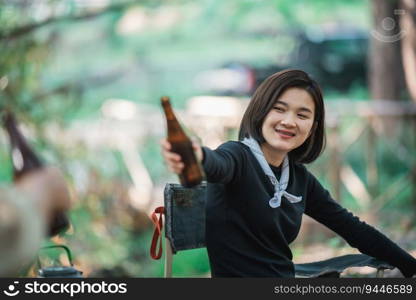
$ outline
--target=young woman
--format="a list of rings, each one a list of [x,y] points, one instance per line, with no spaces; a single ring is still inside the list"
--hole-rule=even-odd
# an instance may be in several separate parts
[[[379,231],[357,218],[337,203],[303,164],[310,163],[317,159],[325,145],[325,135],[324,131],[325,115],[322,95],[318,84],[304,72],[299,70],[285,70],[268,77],[256,90],[244,115],[240,126],[239,141],[228,141],[214,150],[194,144],[195,151],[204,168],[207,180],[206,243],[213,277],[294,277],[294,266],[289,245],[297,236],[301,225],[301,220],[304,213],[331,229],[363,253],[388,262],[398,268],[407,278],[416,274],[416,259],[403,250]],[[179,174],[184,167],[179,155],[170,151],[170,144],[165,140],[162,140],[162,153],[170,170]]]

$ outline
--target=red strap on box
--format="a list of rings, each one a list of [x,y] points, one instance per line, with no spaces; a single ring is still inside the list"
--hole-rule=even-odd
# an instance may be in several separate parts
[[[162,255],[162,237],[161,235],[163,227],[163,220],[162,216],[165,212],[164,208],[165,207],[161,206],[155,209],[151,216],[152,222],[154,223],[155,227],[150,250],[150,254],[153,259],[158,260]],[[156,255],[157,243],[159,239],[159,250]],[[159,214],[159,219],[157,216],[158,212]]]

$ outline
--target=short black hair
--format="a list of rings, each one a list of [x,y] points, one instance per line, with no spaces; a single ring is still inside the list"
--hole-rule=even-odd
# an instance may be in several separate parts
[[[315,105],[314,122],[311,134],[301,146],[289,152],[290,159],[298,163],[310,163],[317,159],[324,149],[326,144],[325,129],[325,110],[321,88],[308,74],[301,70],[291,69],[287,69],[274,74],[265,79],[255,91],[247,108],[242,119],[239,132],[239,139],[240,141],[247,137],[252,137],[260,144],[265,142],[262,132],[262,125],[265,118],[283,92],[289,88],[301,88],[307,91],[312,97]]]

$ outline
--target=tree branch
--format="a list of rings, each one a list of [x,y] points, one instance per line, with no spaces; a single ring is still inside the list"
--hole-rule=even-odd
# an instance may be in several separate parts
[[[30,24],[20,27],[14,29],[8,32],[0,32],[0,40],[12,40],[31,33],[38,29],[54,23],[69,21],[78,21],[90,19],[95,18],[114,11],[124,10],[131,5],[137,2],[137,0],[133,0],[128,2],[115,4],[109,6],[105,9],[101,11],[89,13],[78,15],[72,15],[56,17],[52,17],[43,21],[39,23]]]
[[[114,69],[104,72],[97,72],[97,75],[91,75],[93,76],[83,78],[75,81],[71,81],[63,84],[51,90],[40,93],[36,95],[31,99],[36,102],[46,99],[51,96],[59,94],[66,94],[72,91],[77,91],[82,92],[87,89],[94,88],[107,85],[116,81],[122,78],[123,74],[125,74],[127,69],[126,67],[119,67],[121,68]]]

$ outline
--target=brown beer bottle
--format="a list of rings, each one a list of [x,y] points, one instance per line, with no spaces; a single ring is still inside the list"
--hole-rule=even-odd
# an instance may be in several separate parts
[[[175,115],[171,106],[169,97],[163,96],[161,98],[161,102],[167,121],[167,139],[172,147],[172,151],[180,155],[185,167],[180,175],[179,173],[179,177],[181,184],[185,187],[192,187],[201,183],[203,179],[203,173],[192,147],[192,143],[180,125]]]
[[[3,125],[9,137],[11,150],[13,173],[13,179],[15,182],[19,181],[21,177],[31,171],[45,167],[40,159],[31,148],[23,135],[18,128],[16,120],[14,116],[10,111],[5,111],[3,118]],[[62,213],[58,214],[55,214],[51,223],[48,229],[49,236],[53,236],[65,230],[69,227],[69,221],[66,215]]]

